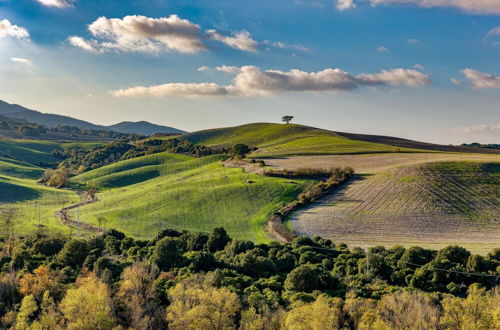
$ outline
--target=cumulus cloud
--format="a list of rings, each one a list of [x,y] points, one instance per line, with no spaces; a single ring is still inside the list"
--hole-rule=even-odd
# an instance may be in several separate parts
[[[450,81],[455,85],[459,86],[463,83],[461,81],[455,78],[451,78]]]
[[[200,27],[185,19],[181,19],[176,15],[170,15],[169,17],[155,18],[134,15],[121,18],[112,18],[100,17],[88,26],[88,30],[95,37],[101,40],[86,40],[80,37],[74,36],[68,39],[70,44],[88,51],[101,52],[113,50],[128,52],[141,52],[158,53],[168,51],[176,51],[184,53],[195,53],[205,48],[201,41],[200,31]]]
[[[25,39],[29,38],[29,34],[28,30],[22,27],[12,24],[9,20],[5,19],[1,20],[0,21],[0,38],[5,37],[11,37],[19,39]]]
[[[334,69],[330,68],[316,72],[306,72],[295,68],[289,71],[269,70],[264,71],[255,66],[244,66],[239,68],[223,66],[215,68],[219,71],[235,73],[235,77],[230,85],[224,86],[213,83],[171,83],[149,87],[139,86],[111,92],[116,97],[141,97],[145,96],[160,97],[179,96],[194,97],[217,96],[263,96],[293,92],[331,92],[352,90],[360,86],[382,86],[386,85],[395,86],[422,86],[430,83],[429,78],[424,74],[415,70],[400,69],[384,70],[376,74],[362,74],[354,76],[338,68]]]
[[[13,62],[24,64],[29,64],[31,63],[30,60],[29,60],[25,58],[12,57],[9,59]]]
[[[445,7],[456,8],[467,12],[481,14],[500,14],[500,1],[496,0],[355,0],[358,2],[362,1],[369,2],[372,6],[390,4],[411,4],[425,8],[440,7]],[[338,10],[343,10],[355,8],[355,4],[353,0],[337,0],[337,4],[336,6]]]
[[[244,31],[224,34],[216,30],[209,30],[203,33],[199,25],[193,23],[176,15],[171,15],[167,17],[156,18],[134,15],[118,18],[112,18],[100,17],[88,26],[88,30],[94,39],[87,40],[79,36],[72,36],[68,38],[69,44],[87,51],[101,53],[111,51],[157,53],[172,51],[184,53],[195,53],[207,49],[203,41],[214,40],[223,43],[233,48],[244,51],[253,52],[257,51],[258,42],[254,40],[248,31]]]
[[[470,68],[465,68],[462,72],[466,78],[470,80],[473,86],[473,88],[477,89],[496,88],[500,88],[500,76],[496,76],[491,74],[481,72]]]
[[[71,7],[73,2],[76,0],[36,0],[40,3],[45,6],[50,7],[62,8]]]
[[[416,64],[412,67],[418,70],[425,70],[424,66],[423,66],[420,64]]]
[[[342,11],[349,10],[347,9],[352,9],[356,7],[356,5],[354,2],[354,0],[337,0],[337,2],[335,6],[337,10]]]
[[[224,35],[219,32],[215,30],[208,30],[207,34],[209,38],[223,43],[233,48],[238,49],[244,51],[253,52],[257,51],[258,42],[253,39],[248,31],[243,31],[234,33],[230,36]]]
[[[500,132],[500,123],[499,123],[491,125],[487,124],[486,124],[467,126],[458,128],[457,130],[460,131],[467,133],[491,133]]]

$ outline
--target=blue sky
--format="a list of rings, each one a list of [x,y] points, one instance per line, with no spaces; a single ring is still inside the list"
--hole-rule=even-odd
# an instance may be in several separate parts
[[[250,122],[278,122],[283,114],[293,114],[298,123],[339,131],[391,135],[432,142],[447,143],[477,142],[500,143],[500,1],[426,0],[341,0],[309,1],[279,0],[271,1],[73,0],[0,0],[0,99],[46,112],[65,114],[101,124],[109,124],[124,120],[145,120],[189,130],[235,125]]]

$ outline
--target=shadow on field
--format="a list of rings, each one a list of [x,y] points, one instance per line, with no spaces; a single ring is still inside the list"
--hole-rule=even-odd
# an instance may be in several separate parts
[[[0,202],[3,203],[21,202],[23,201],[30,200],[38,198],[40,194],[38,191],[22,186],[8,183],[4,182],[0,182]]]

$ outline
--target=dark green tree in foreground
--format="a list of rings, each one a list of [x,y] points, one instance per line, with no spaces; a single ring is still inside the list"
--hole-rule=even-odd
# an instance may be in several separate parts
[[[287,124],[289,124],[294,118],[294,116],[286,115],[282,117],[282,121],[286,123]]]

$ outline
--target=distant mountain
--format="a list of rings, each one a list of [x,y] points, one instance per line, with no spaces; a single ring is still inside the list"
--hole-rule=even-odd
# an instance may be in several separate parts
[[[107,126],[108,129],[119,132],[128,133],[135,133],[143,135],[152,135],[156,133],[174,133],[183,134],[187,132],[178,129],[166,126],[157,125],[146,121],[132,122],[128,121],[124,121],[113,125]]]
[[[133,133],[145,135],[151,135],[157,133],[175,133],[182,134],[186,132],[170,127],[153,124],[145,121],[135,122],[121,122],[112,126],[97,125],[92,123],[67,116],[45,113],[29,109],[16,104],[10,104],[0,100],[0,115],[11,118],[18,119],[46,126],[50,128],[58,126],[73,126],[82,129],[109,130],[124,133]]]

